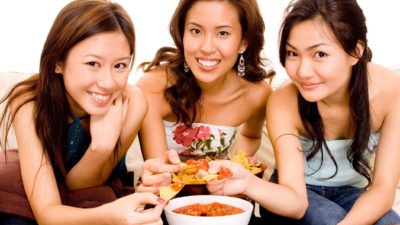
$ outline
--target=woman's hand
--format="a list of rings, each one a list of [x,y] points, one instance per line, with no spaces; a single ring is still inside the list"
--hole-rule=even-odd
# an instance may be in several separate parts
[[[220,195],[232,195],[241,194],[245,192],[246,188],[249,184],[251,176],[252,176],[251,172],[239,164],[226,160],[218,160],[209,162],[209,167],[208,171],[199,171],[199,175],[202,177],[208,174],[215,174],[219,172],[223,168],[228,169],[232,172],[232,176],[221,179],[215,179],[207,182],[207,188],[211,194]]]
[[[123,99],[122,95],[114,100],[113,104],[111,104],[108,110],[105,114],[101,115],[91,115],[90,122],[90,131],[92,139],[91,146],[91,150],[99,150],[101,151],[106,150],[113,151],[118,140],[121,134],[122,128],[125,120],[126,114],[128,110],[129,98]]]
[[[137,187],[137,192],[146,192],[159,193],[159,187],[164,186],[170,184],[171,180],[171,172],[178,172],[180,169],[178,165],[180,162],[180,158],[175,150],[171,150],[166,152],[166,156],[163,158],[155,158],[146,160],[143,164],[143,172],[141,178],[142,183]]]
[[[141,225],[147,224],[156,225],[162,225],[161,214],[166,204],[164,200],[155,195],[151,193],[136,193],[120,198],[113,202],[105,205],[106,211],[113,215],[112,218],[112,224],[118,224]],[[143,209],[143,206],[147,204],[156,206],[153,208],[147,209]]]

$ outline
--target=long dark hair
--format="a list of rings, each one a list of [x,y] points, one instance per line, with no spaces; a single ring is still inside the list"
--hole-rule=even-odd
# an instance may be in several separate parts
[[[192,124],[196,117],[197,111],[197,103],[201,96],[201,89],[198,85],[191,71],[185,73],[183,69],[184,58],[183,51],[183,36],[186,17],[188,12],[196,2],[205,0],[180,0],[170,22],[169,29],[176,47],[164,47],[158,50],[154,59],[150,62],[146,62],[141,65],[145,73],[159,66],[163,66],[168,75],[172,72],[174,83],[164,91],[165,97],[170,105],[177,120],[177,122],[181,122],[188,126]],[[246,61],[246,74],[243,78],[251,82],[259,82],[267,78],[272,77],[273,71],[268,72],[264,69],[265,61],[260,55],[264,45],[264,34],[265,26],[257,4],[256,0],[213,0],[216,1],[226,1],[237,9],[242,30],[242,36],[249,44],[243,55]],[[237,60],[234,67],[236,72],[239,59]]]
[[[6,96],[2,99],[0,103],[6,102],[5,108],[0,121],[5,130],[1,143],[1,145],[5,150],[7,146],[7,136],[10,130],[11,124],[14,119],[17,112],[22,106],[30,102],[34,102],[34,117],[36,133],[43,147],[43,149],[49,156],[53,167],[58,175],[65,178],[66,172],[63,160],[63,155],[67,145],[67,134],[68,120],[71,116],[71,110],[68,102],[63,80],[63,76],[55,73],[55,68],[56,64],[64,62],[71,48],[87,38],[99,33],[108,32],[119,31],[123,32],[129,43],[133,61],[135,49],[135,35],[132,22],[128,14],[119,4],[110,2],[106,0],[75,0],[68,4],[60,11],[55,20],[45,42],[41,55],[39,73],[26,80],[16,84]],[[10,107],[14,102],[18,102],[16,109],[10,115]],[[23,102],[19,103],[20,99],[24,99]]]
[[[368,143],[371,133],[371,116],[369,103],[367,62],[371,61],[372,54],[368,46],[366,34],[367,34],[366,20],[362,10],[355,0],[299,0],[291,2],[286,11],[286,15],[281,27],[279,50],[281,64],[285,67],[286,51],[286,45],[289,34],[293,27],[300,22],[315,19],[319,19],[326,23],[346,53],[358,58],[358,62],[353,67],[348,89],[350,94],[349,106],[351,115],[351,120],[355,127],[353,141],[347,152],[347,157],[350,161],[354,169],[368,180],[369,185],[371,182],[371,167],[368,161],[362,155],[368,147]],[[308,102],[298,93],[298,108],[303,126],[308,134],[314,141],[314,145],[307,155],[307,160],[313,158],[323,145],[336,165],[336,171],[332,176],[336,175],[338,169],[336,162],[326,144],[324,136],[324,125],[319,112],[316,102]],[[363,43],[365,50],[361,56],[356,50],[358,43]]]

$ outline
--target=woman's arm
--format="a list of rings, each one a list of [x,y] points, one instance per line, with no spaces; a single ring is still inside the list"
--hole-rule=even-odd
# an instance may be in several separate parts
[[[373,224],[391,209],[395,198],[397,185],[400,175],[400,163],[399,165],[400,153],[399,149],[400,143],[400,91],[398,91],[398,86],[400,82],[400,78],[395,81],[389,82],[395,85],[392,89],[394,94],[389,96],[377,98],[377,101],[382,102],[385,106],[375,110],[375,116],[381,114],[381,110],[389,106],[388,112],[383,114],[383,123],[380,130],[380,137],[378,146],[376,150],[375,162],[373,170],[373,178],[372,183],[368,190],[359,197],[343,221],[341,221],[340,225],[351,224]],[[385,87],[385,92],[388,92],[389,87]],[[381,79],[382,72],[379,75],[379,79]],[[381,99],[386,97],[386,101]]]
[[[160,203],[156,195],[148,194],[136,194],[125,197],[99,207],[88,209],[84,209],[62,205],[53,169],[47,154],[46,155],[35,131],[33,113],[33,103],[28,103],[21,108],[16,115],[13,124],[17,141],[21,168],[21,173],[24,185],[25,192],[35,217],[39,224],[123,224],[127,224],[122,221],[137,221],[128,224],[152,224],[161,223],[160,215],[164,204]],[[155,210],[146,212],[137,212],[135,211],[141,204],[152,204],[157,205]]]
[[[253,112],[249,114],[248,120],[240,127],[238,136],[236,141],[233,146],[231,155],[233,155],[239,151],[240,149],[244,149],[247,153],[248,156],[253,156],[259,148],[261,143],[262,133],[263,127],[265,124],[265,114],[266,104],[271,93],[272,93],[272,88],[266,82],[262,82],[251,87],[255,87],[248,91],[250,96],[247,102],[251,104],[251,107],[242,107],[237,111],[250,110]]]
[[[141,88],[145,96],[149,106],[148,112],[144,119],[141,127],[139,131],[140,146],[145,160],[155,158],[165,157],[165,152],[168,150],[166,136],[163,122],[164,116],[172,113],[169,104],[165,101],[164,92],[166,85],[166,76],[163,71],[152,71],[145,74],[139,79],[137,84],[139,88]]]
[[[292,89],[286,87],[282,90],[272,93],[267,104],[267,126],[275,152],[279,174],[279,184],[272,183],[257,177],[242,167],[229,161],[221,161],[211,162],[209,172],[217,171],[222,167],[227,167],[232,171],[233,176],[223,180],[210,182],[207,187],[211,193],[218,194],[230,195],[242,193],[259,203],[263,207],[276,214],[297,219],[302,218],[308,206],[305,180],[304,182],[303,156],[300,150],[300,142],[298,137],[297,124],[296,94],[293,93]],[[282,135],[284,134],[294,134],[292,135]]]
[[[147,111],[147,103],[140,89],[133,86],[127,86],[124,95],[124,100],[121,99],[112,106],[108,113],[111,115],[105,115],[109,118],[97,123],[91,119],[91,128],[92,142],[89,148],[81,159],[68,173],[66,182],[69,188],[73,190],[101,185],[107,180],[115,167],[126,153],[136,136],[142,121]],[[121,145],[118,152],[118,155],[114,156],[114,148],[119,137],[121,141]],[[115,139],[114,144],[110,146],[110,139]]]
[[[276,161],[276,165],[278,172],[278,184],[264,183],[264,188],[269,188],[268,195],[259,199],[259,203],[266,208],[277,214],[298,219],[302,218],[308,206],[307,194],[304,175],[304,169],[303,154],[299,137],[301,125],[299,114],[297,108],[297,90],[295,86],[289,83],[276,90],[271,95],[267,104],[267,115],[266,119],[267,127],[271,142],[274,150]],[[253,195],[257,195],[261,191],[262,185],[254,185]],[[261,182],[257,180],[256,184]]]
[[[33,113],[33,103],[28,103],[21,108],[16,115],[13,124],[18,145],[18,150],[20,161],[22,178],[26,194],[35,217],[39,224],[122,224],[123,220],[140,221],[151,221],[155,222],[160,221],[160,214],[164,205],[157,201],[158,197],[151,194],[131,195],[100,207],[89,209],[83,209],[62,205],[53,169],[47,154],[45,154],[35,131]],[[140,213],[135,211],[140,205],[145,203],[157,205],[157,210],[150,212]]]

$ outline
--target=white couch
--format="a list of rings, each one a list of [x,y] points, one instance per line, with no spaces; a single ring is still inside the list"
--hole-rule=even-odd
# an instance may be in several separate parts
[[[268,168],[265,174],[263,175],[266,180],[270,175],[274,166],[274,157],[271,145],[268,136],[266,129],[263,130],[263,136],[262,145],[256,155],[259,160],[266,164]],[[135,184],[139,177],[138,174],[141,174],[142,169],[141,164],[142,166],[143,158],[140,149],[139,141],[136,138],[134,142],[128,152],[126,164],[127,164],[128,170],[135,172]],[[31,74],[26,74],[14,72],[7,73],[0,73],[0,97],[3,97],[5,93],[9,90],[11,86],[17,82],[27,78]],[[400,214],[400,187],[397,191],[397,196],[393,208]],[[11,140],[9,148],[17,148],[13,135],[10,140]],[[0,112],[2,112],[4,106],[3,103],[0,107]],[[400,70],[400,64],[396,69]]]

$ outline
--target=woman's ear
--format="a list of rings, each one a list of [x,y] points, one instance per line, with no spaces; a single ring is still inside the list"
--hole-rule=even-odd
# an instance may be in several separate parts
[[[358,41],[355,49],[353,53],[352,60],[352,65],[355,65],[361,57],[363,54],[365,50],[365,46],[364,42],[360,41]]]
[[[53,71],[57,74],[62,74],[62,67],[60,63],[57,63],[55,67],[55,71]]]
[[[239,53],[241,53],[245,52],[248,46],[247,41],[246,40],[242,40],[239,50]]]

